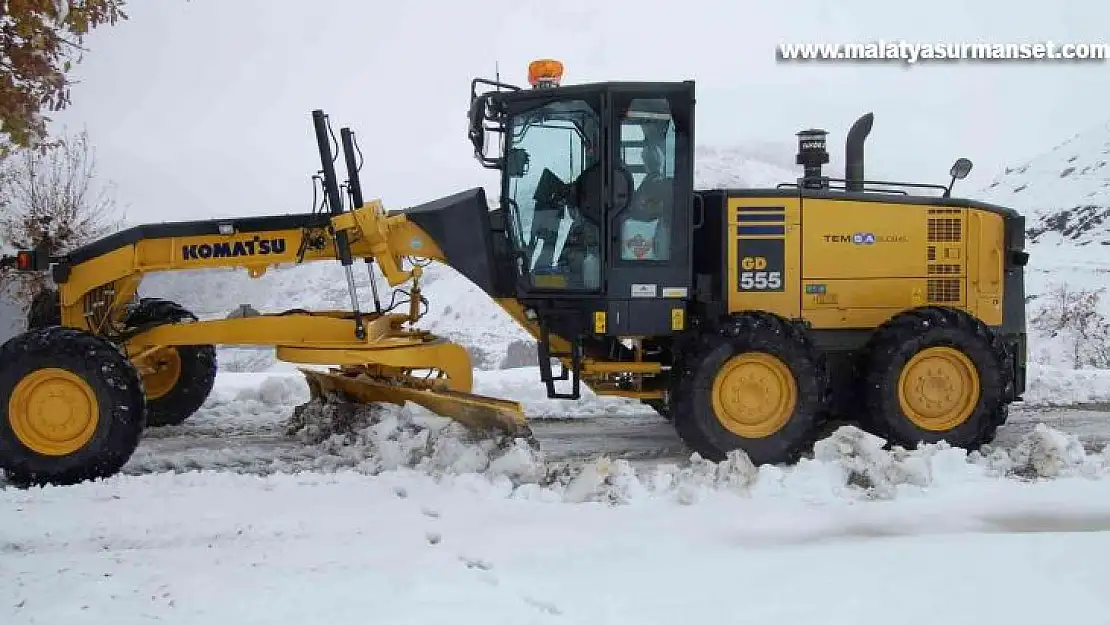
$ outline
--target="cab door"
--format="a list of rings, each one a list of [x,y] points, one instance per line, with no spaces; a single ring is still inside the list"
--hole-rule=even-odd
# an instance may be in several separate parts
[[[609,208],[607,222],[607,335],[666,335],[685,328],[685,306],[692,294],[692,258],[693,118],[694,87],[692,82],[614,87],[607,93],[607,154],[610,161]]]

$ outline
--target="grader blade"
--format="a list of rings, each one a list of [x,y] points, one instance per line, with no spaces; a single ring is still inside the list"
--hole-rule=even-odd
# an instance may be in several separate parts
[[[388,377],[369,376],[365,371],[346,369],[332,369],[328,371],[301,369],[308,381],[313,399],[333,392],[349,401],[364,403],[384,402],[401,405],[408,401],[418,404],[439,415],[452,419],[475,431],[496,431],[515,436],[531,439],[532,435],[525,418],[522,406],[517,402],[442,388],[433,387],[422,379],[408,376]]]

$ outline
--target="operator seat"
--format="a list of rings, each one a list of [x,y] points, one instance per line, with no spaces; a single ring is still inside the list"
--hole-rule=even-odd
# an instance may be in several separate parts
[[[646,258],[664,260],[669,259],[670,235],[674,209],[673,179],[665,176],[662,149],[657,145],[650,145],[643,148],[643,164],[647,173],[640,185],[632,195],[628,211],[621,225],[622,231],[622,257],[627,259],[640,257],[634,253],[630,258],[630,246],[634,247],[645,238],[651,238],[651,249]]]
[[[591,249],[597,254],[599,219],[601,208],[601,162],[597,161],[586,167],[572,182],[564,182],[549,170],[544,169],[534,195],[536,203],[532,224],[532,249],[529,257],[536,255],[534,268],[542,272],[563,265],[570,273],[569,278],[573,281],[581,279],[581,260]],[[556,256],[560,230],[566,217],[571,217],[571,223],[562,247]]]

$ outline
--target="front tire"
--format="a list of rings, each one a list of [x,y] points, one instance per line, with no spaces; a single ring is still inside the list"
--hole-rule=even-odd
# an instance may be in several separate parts
[[[125,465],[138,445],[145,423],[145,399],[139,375],[127,358],[114,344],[81,330],[55,326],[31,330],[15,337],[0,346],[0,395],[9,399],[0,403],[0,467],[12,482],[24,485],[67,485],[114,475]]]
[[[811,449],[828,414],[828,381],[823,362],[802,330],[775,315],[749,312],[731,318],[715,330],[705,332],[681,355],[672,395],[674,403],[673,417],[677,433],[691,449],[706,459],[721,462],[730,451],[741,448],[755,465],[793,462]]]
[[[1010,356],[1005,346],[985,324],[965,313],[950,309],[929,307],[910,311],[896,316],[878,328],[861,354],[859,395],[867,429],[893,444],[912,449],[922,443],[946,442],[954,446],[972,450],[992,441],[1008,414],[1007,390],[1009,386]]]

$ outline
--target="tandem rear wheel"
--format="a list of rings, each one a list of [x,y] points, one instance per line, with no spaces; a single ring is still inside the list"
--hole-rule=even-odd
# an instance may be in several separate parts
[[[828,433],[832,394],[851,390],[856,418],[862,428],[899,447],[914,448],[920,444],[941,442],[971,450],[991,442],[1006,419],[1013,386],[1014,356],[991,329],[967,313],[945,308],[929,307],[902,312],[878,328],[858,354],[851,388],[832,388],[823,358],[800,327],[771,314],[752,312],[737,315],[713,329],[690,339],[672,379],[673,420],[678,433],[689,448],[705,458],[719,462],[733,449],[742,449],[756,465],[793,462],[812,449],[814,442]]]
[[[697,336],[683,352],[678,369],[672,379],[673,418],[676,430],[687,446],[704,458],[714,461],[724,460],[730,450],[742,449],[755,465],[792,462],[812,447],[828,414],[828,381],[823,360],[801,329],[772,314],[752,312],[733,316],[713,330]]]
[[[971,450],[991,442],[1007,417],[1014,358],[1001,340],[982,322],[961,311],[929,307],[910,311],[897,315],[878,328],[860,354],[857,370],[857,396],[864,427],[894,445],[912,448],[919,444],[944,441],[953,446]]]

